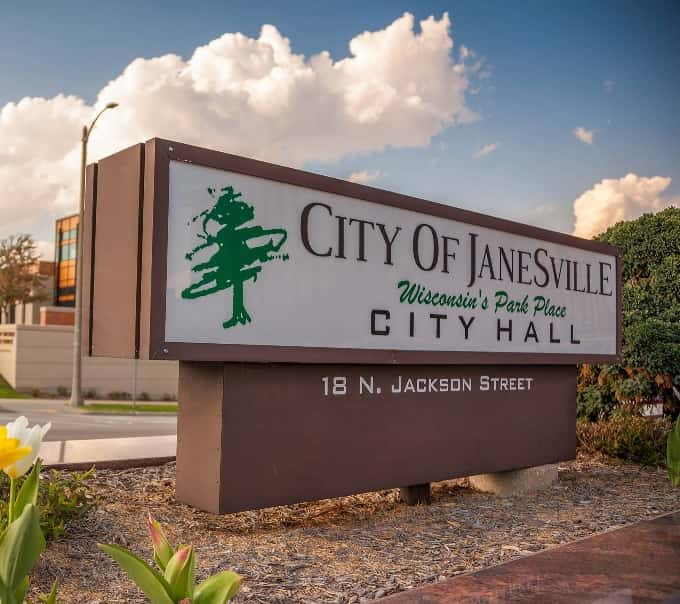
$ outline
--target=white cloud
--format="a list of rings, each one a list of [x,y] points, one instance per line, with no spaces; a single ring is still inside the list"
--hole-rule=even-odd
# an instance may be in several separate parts
[[[573,133],[576,138],[585,144],[592,145],[594,137],[595,131],[593,130],[589,130],[583,127],[578,127],[574,129]]]
[[[474,154],[474,158],[479,158],[490,155],[492,153],[497,150],[500,145],[499,143],[491,143],[485,145]]]
[[[360,184],[367,184],[378,179],[382,177],[383,175],[382,171],[378,170],[364,170],[351,173],[347,178],[347,180]]]
[[[35,242],[38,253],[41,259],[50,261],[54,260],[55,249],[54,245],[54,241],[47,241],[39,240]]]
[[[672,200],[662,198],[661,194],[668,189],[672,181],[671,177],[643,177],[630,173],[619,179],[604,179],[578,197],[573,204],[575,219],[574,235],[589,238],[602,232],[617,222],[634,219],[645,213],[655,212],[673,204]]]
[[[414,17],[407,13],[382,30],[360,34],[349,42],[350,56],[335,62],[327,51],[310,57],[293,53],[290,42],[273,25],[264,25],[257,39],[231,32],[198,48],[188,60],[173,54],[147,59],[136,59],[116,78],[103,87],[92,107],[78,97],[61,95],[50,99],[25,98],[0,109],[0,200],[4,233],[35,216],[54,216],[76,210],[80,129],[106,101],[118,101],[121,106],[101,118],[89,146],[92,161],[129,145],[157,136],[297,166],[307,161],[332,161],[351,153],[379,152],[389,147],[414,147],[427,145],[432,137],[448,126],[478,118],[466,105],[465,94],[480,68],[478,64],[468,66],[464,60],[475,55],[466,48],[457,62],[452,53],[453,45],[448,14],[421,21],[419,34],[414,31]]]

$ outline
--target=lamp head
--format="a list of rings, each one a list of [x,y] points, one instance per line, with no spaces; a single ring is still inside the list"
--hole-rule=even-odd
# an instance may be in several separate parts
[[[105,108],[107,109],[111,109],[116,108],[119,104],[116,102],[110,102],[106,104]]]

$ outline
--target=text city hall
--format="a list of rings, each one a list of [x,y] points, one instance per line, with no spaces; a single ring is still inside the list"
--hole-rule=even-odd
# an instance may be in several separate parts
[[[435,272],[450,274],[453,281],[458,273],[455,269],[458,251],[467,253],[465,287],[469,288],[482,281],[498,286],[507,283],[608,297],[613,295],[611,280],[613,265],[608,261],[584,262],[571,258],[552,255],[543,246],[527,250],[483,243],[477,233],[471,232],[461,235],[441,234],[430,223],[420,222],[407,236],[405,227],[387,225],[377,221],[336,214],[330,205],[314,201],[304,206],[300,216],[300,236],[305,249],[315,257],[363,262],[375,261],[390,267],[398,267],[405,254],[418,270],[431,274]],[[436,338],[447,337],[469,340],[474,332],[477,316],[455,315],[451,317],[444,312],[398,313],[386,308],[375,308],[370,311],[370,333],[374,336],[388,336],[393,333],[407,331],[410,337],[423,334]],[[559,344],[563,342],[580,345],[572,322],[567,326],[552,321],[546,327],[532,321],[495,317],[496,341]],[[494,315],[501,305],[505,311],[515,312],[527,305],[528,295],[521,301],[511,301],[503,290],[480,296],[480,308],[485,311],[492,303],[489,298],[495,298]],[[556,304],[548,306],[549,299],[538,296],[533,299],[542,303],[543,315],[552,318],[566,318],[567,308]],[[401,303],[408,297],[408,303],[430,304],[430,300],[443,298],[445,294],[426,294],[424,303],[418,296],[402,294]],[[407,280],[401,280],[397,287],[407,284],[405,290],[414,291]],[[477,300],[473,302],[467,309],[478,309]],[[377,257],[369,258],[370,250],[377,250]]]

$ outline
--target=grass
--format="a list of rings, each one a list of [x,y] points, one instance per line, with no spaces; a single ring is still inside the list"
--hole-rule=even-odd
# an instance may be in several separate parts
[[[7,381],[0,374],[0,398],[13,399],[20,399],[31,398],[30,396],[19,392],[15,391]]]
[[[139,403],[134,406],[130,403],[93,403],[82,406],[82,409],[88,412],[97,413],[131,413],[135,412],[154,413],[177,413],[177,403]]]

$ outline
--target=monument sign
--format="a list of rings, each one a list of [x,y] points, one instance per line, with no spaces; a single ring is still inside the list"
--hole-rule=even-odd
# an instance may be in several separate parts
[[[179,499],[214,512],[228,512],[383,488],[422,485],[435,480],[538,465],[575,456],[575,363],[616,361],[620,350],[619,254],[611,246],[323,176],[155,138],[90,166],[84,230],[85,254],[86,346],[92,355],[180,360],[177,489]]]

